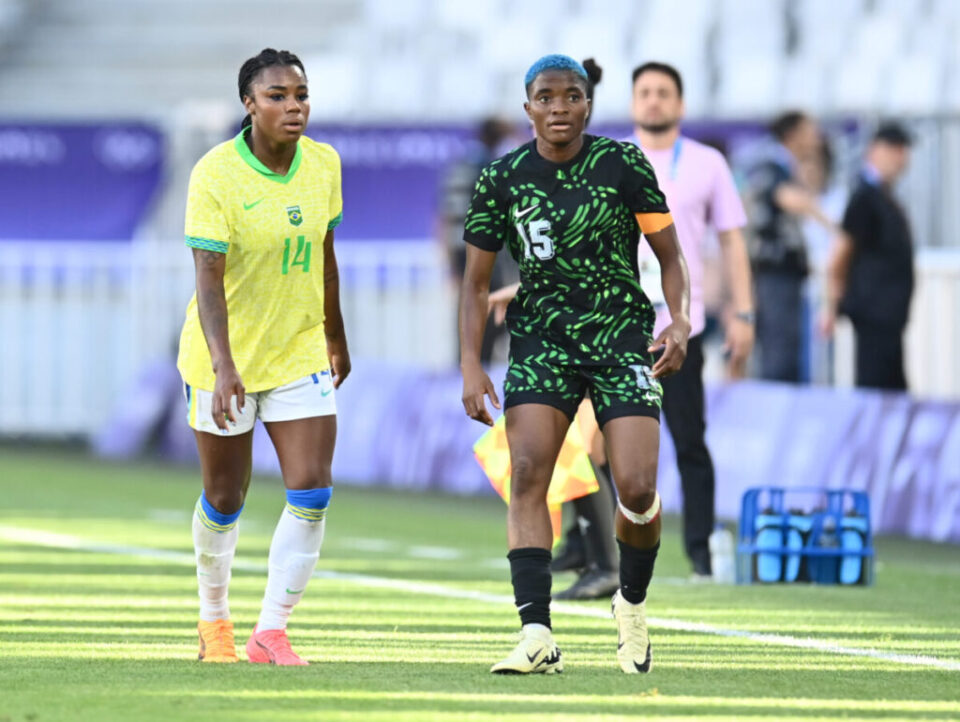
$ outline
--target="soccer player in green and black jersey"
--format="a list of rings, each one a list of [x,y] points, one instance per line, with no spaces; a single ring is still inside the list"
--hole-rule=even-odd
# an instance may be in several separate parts
[[[469,417],[491,425],[484,397],[500,408],[495,388],[480,364],[479,351],[486,318],[490,276],[496,254],[505,244],[520,266],[521,286],[507,313],[511,344],[504,403],[512,470],[508,523],[509,558],[516,604],[523,626],[519,645],[490,671],[501,673],[562,672],[562,659],[550,629],[550,553],[552,534],[545,496],[566,431],[585,392],[589,390],[604,437],[619,497],[616,526],[620,555],[620,588],[612,602],[619,629],[618,662],[625,673],[648,672],[652,662],[643,606],[660,540],[660,501],[656,489],[661,377],[677,372],[685,358],[688,333],[689,281],[672,220],[650,164],[635,145],[583,134],[590,106],[586,93],[587,74],[579,63],[564,55],[548,55],[536,62],[527,73],[525,109],[535,129],[536,139],[488,165],[479,178],[464,230],[468,251],[460,308],[463,403]],[[654,310],[639,284],[637,246],[641,230],[658,257],[662,270],[662,285],[673,322],[653,341]],[[655,364],[652,354],[663,350]]]

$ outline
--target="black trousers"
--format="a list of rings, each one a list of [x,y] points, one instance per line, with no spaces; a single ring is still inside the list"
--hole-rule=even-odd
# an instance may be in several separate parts
[[[790,382],[800,382],[801,321],[803,277],[796,272],[757,269],[754,274],[756,297],[756,338],[759,360],[759,377],[766,380]]]
[[[856,343],[856,385],[860,387],[890,390],[906,390],[907,386],[904,368],[902,337],[903,328],[898,325],[872,324],[861,324],[854,324]]]
[[[705,440],[705,398],[702,374],[704,362],[702,337],[698,335],[689,339],[686,360],[678,373],[663,380],[663,415],[675,444],[683,497],[683,530],[685,549],[697,572],[706,573],[710,572],[710,558],[708,540],[715,524],[715,477],[713,464]]]

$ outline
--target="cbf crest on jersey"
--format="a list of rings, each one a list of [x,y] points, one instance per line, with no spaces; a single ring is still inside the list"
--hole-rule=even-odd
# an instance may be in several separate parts
[[[294,206],[288,207],[286,209],[290,223],[295,226],[301,225],[303,218],[299,204]]]

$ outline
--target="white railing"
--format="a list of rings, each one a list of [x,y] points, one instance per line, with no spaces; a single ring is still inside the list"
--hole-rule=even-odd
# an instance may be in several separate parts
[[[136,375],[148,362],[173,358],[184,311],[194,285],[191,255],[180,243],[0,243],[0,434],[90,435],[105,422],[124,394],[136,394]],[[444,258],[436,244],[427,241],[342,243],[338,247],[343,312],[353,357],[440,369],[455,365],[455,289],[447,276]],[[907,370],[913,392],[920,397],[960,399],[960,252],[925,249],[917,258],[917,289],[906,339]],[[837,386],[850,386],[853,378],[853,346],[851,329],[840,325],[834,351],[833,374]]]
[[[175,356],[179,331],[194,282],[191,253],[180,243],[4,243],[0,243],[0,434],[88,435],[99,428],[124,394],[136,394],[135,378],[146,363]],[[357,359],[384,359],[439,369],[455,363],[455,291],[447,278],[444,260],[435,244],[428,242],[368,242],[338,245],[342,305],[352,356]]]
[[[937,399],[960,399],[960,250],[953,248],[928,248],[920,250],[916,259],[916,285],[904,345],[907,379],[913,396]],[[854,343],[853,330],[849,322],[838,325],[834,357],[834,377],[836,385],[843,387],[852,386],[854,381]]]

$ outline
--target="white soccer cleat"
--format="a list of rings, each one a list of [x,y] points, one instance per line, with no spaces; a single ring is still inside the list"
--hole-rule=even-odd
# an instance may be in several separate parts
[[[646,673],[652,670],[652,655],[645,615],[645,602],[631,604],[623,598],[619,589],[612,598],[612,611],[618,626],[618,642],[617,657],[621,670],[628,674]]]
[[[511,653],[502,661],[492,666],[490,672],[498,674],[547,674],[562,673],[563,667],[561,651],[554,641],[550,629],[525,629],[520,632],[520,641]]]

